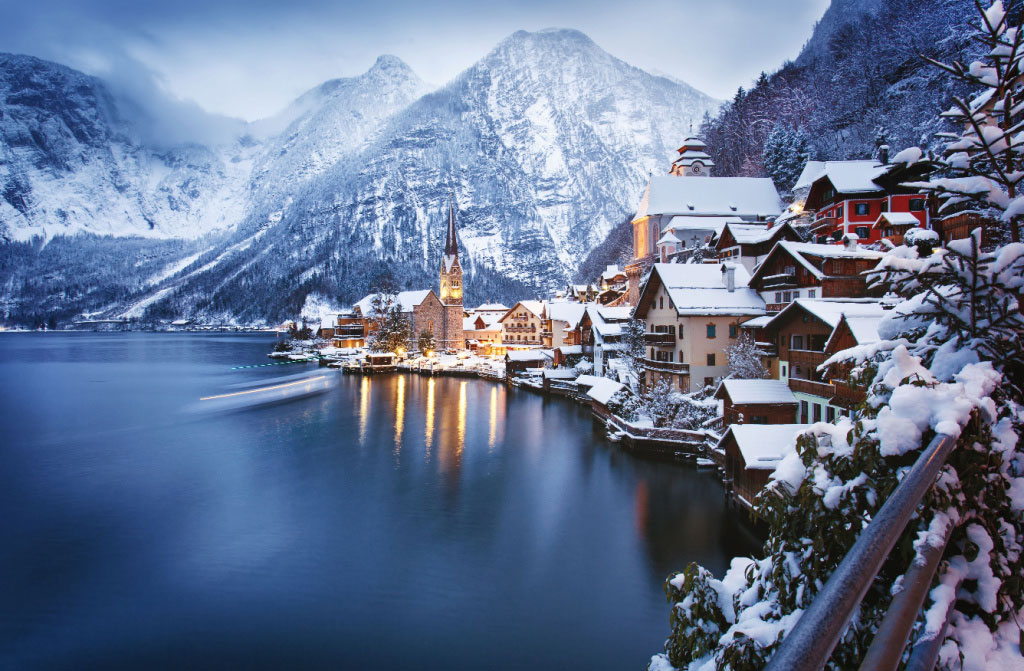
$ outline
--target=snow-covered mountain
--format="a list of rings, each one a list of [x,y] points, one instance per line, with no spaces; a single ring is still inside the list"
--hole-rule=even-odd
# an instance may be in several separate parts
[[[251,322],[294,314],[311,292],[344,302],[362,296],[378,273],[389,272],[408,287],[435,283],[448,193],[457,200],[468,298],[504,298],[552,287],[570,278],[582,259],[632,208],[649,171],[664,169],[682,137],[719,103],[681,82],[643,72],[609,55],[579,31],[553,30],[535,33],[517,32],[439,91],[431,92],[402,61],[386,55],[362,76],[329,81],[305,94],[277,118],[240,128],[237,138],[218,146],[193,145],[160,152],[139,140],[132,121],[99,81],[58,65],[24,57],[0,56],[0,229],[9,240],[74,231],[201,240],[176,247],[181,258],[126,281],[106,304],[95,304],[86,292],[67,304],[113,314],[222,317]],[[1,277],[7,313],[18,315],[17,277]],[[26,244],[14,256],[46,253]]]

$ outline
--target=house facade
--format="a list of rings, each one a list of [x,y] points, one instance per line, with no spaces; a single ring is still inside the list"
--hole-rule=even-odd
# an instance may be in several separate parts
[[[764,314],[764,302],[756,292],[748,286],[749,276],[744,267],[731,264],[655,264],[641,292],[634,315],[645,322],[645,356],[642,361],[645,388],[666,379],[673,389],[686,392],[699,386],[707,386],[729,373],[726,349],[739,335],[741,322]]]
[[[540,301],[528,300],[518,302],[499,319],[502,331],[502,344],[507,348],[511,349],[518,348],[542,347],[545,321],[544,314],[544,304]]]
[[[764,261],[776,243],[780,241],[801,242],[799,234],[787,223],[771,225],[763,224],[727,223],[715,241],[715,250],[720,261],[729,261],[742,264],[751,274]]]

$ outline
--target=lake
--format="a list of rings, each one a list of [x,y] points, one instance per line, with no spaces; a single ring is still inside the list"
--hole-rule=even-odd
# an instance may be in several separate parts
[[[695,560],[721,575],[733,555],[752,552],[756,542],[726,504],[717,476],[680,464],[641,459],[608,442],[584,406],[487,381],[394,374],[373,377],[339,376],[337,387],[322,395],[243,412],[195,414],[185,408],[232,385],[314,369],[309,363],[234,370],[238,366],[267,363],[274,334],[41,333],[0,335],[0,666],[44,668],[643,669],[669,633],[669,608],[662,589],[665,577]]]

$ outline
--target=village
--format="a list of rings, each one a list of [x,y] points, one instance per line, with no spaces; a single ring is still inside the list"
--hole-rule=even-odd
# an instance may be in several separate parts
[[[925,254],[986,224],[976,213],[939,214],[936,195],[912,185],[928,178],[928,165],[915,147],[889,157],[889,147],[880,146],[877,160],[807,161],[787,205],[770,178],[714,177],[714,163],[699,137],[687,137],[666,174],[650,176],[633,219],[633,254],[629,264],[609,266],[588,284],[571,284],[550,296],[469,307],[463,304],[463,273],[459,258],[456,205],[450,202],[438,290],[378,291],[307,331],[304,341],[282,342],[270,356],[294,360],[313,360],[355,374],[407,373],[475,376],[574,399],[591,407],[593,415],[625,449],[718,467],[732,502],[753,516],[756,496],[806,425],[853,415],[866,395],[867,383],[852,379],[849,363],[828,363],[837,352],[878,341],[878,326],[895,301],[871,274],[887,250],[906,244]]]

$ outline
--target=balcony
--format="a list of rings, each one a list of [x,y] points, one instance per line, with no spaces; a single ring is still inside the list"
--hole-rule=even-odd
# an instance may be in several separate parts
[[[820,397],[826,399],[831,399],[835,394],[835,387],[831,384],[796,378],[789,378],[788,384],[792,391]]]
[[[806,366],[812,369],[815,369],[824,362],[826,358],[824,352],[812,350],[794,349],[790,349],[788,353],[788,359],[790,366],[797,365],[802,366]]]
[[[833,380],[834,396],[831,402],[834,405],[841,406],[847,408],[853,408],[860,404],[866,397],[866,388],[853,385],[846,381]]]
[[[814,221],[812,228],[812,232],[816,234],[828,234],[838,225],[842,224],[843,220],[836,217],[825,217]]]
[[[685,363],[658,361],[647,358],[643,358],[640,363],[645,369],[660,372],[671,373],[685,375],[689,375],[690,371],[689,364]]]
[[[644,333],[644,341],[646,345],[670,346],[674,346],[676,337],[671,333],[656,332],[654,333]]]
[[[764,291],[797,288],[797,281],[794,268],[793,272],[788,272],[762,277],[760,290]]]

